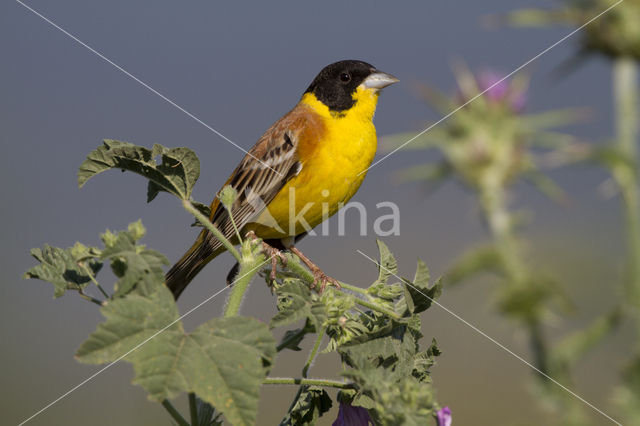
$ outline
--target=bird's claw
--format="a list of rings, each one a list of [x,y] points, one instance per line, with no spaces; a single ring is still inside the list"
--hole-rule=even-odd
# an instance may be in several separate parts
[[[280,250],[263,241],[262,242],[262,251],[271,261],[271,271],[269,277],[269,286],[273,294],[273,285],[275,282],[277,274],[277,263],[278,259],[281,261],[282,265],[286,267],[287,263],[287,259],[284,253]],[[258,240],[257,236],[253,231],[249,231],[246,235],[246,238],[250,239],[253,241]]]
[[[314,279],[309,288],[314,289],[319,284],[318,294],[322,294],[324,291],[327,285],[331,285],[339,289],[341,288],[339,281],[327,275],[321,270],[318,267],[312,270]]]

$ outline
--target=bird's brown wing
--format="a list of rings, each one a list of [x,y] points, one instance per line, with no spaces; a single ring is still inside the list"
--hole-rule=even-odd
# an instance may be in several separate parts
[[[315,144],[321,136],[324,129],[322,120],[307,105],[299,104],[272,126],[271,126],[248,153],[234,171],[225,185],[231,185],[238,193],[238,197],[231,209],[236,226],[240,229],[259,215],[288,181],[299,173],[302,167],[302,163],[298,155],[298,147],[301,140],[306,144]],[[234,229],[227,211],[216,197],[211,206],[211,222],[230,240],[234,235]],[[208,232],[204,241],[205,251],[212,253],[221,247],[221,243]]]

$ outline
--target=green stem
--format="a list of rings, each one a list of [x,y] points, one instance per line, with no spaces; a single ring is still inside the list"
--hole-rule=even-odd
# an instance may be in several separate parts
[[[163,408],[164,407],[171,416],[177,423],[180,426],[190,426],[189,424],[175,408],[167,399],[166,399],[162,401]]]
[[[263,380],[262,384],[271,385],[297,385],[316,386],[329,387],[341,389],[345,389],[353,387],[352,383],[339,382],[339,381],[324,379],[291,378],[267,378]]]
[[[402,316],[388,309],[374,303],[363,300],[359,298],[355,298],[355,302],[360,305],[368,308],[372,310],[383,314],[394,319],[398,320],[402,318]]]
[[[639,124],[638,89],[637,84],[638,72],[637,65],[632,58],[620,57],[615,60],[613,66],[613,86],[616,117],[616,144],[621,153],[627,157],[632,164],[621,164],[614,167],[613,174],[620,188],[624,206],[624,211],[627,229],[627,235],[629,272],[627,288],[628,298],[634,308],[640,307],[640,207],[639,190],[637,178],[638,156],[638,130]],[[638,326],[640,330],[640,321]]]
[[[81,266],[83,269],[89,276],[91,280],[96,286],[103,295],[105,298],[110,299],[110,297],[108,294],[102,287],[95,278],[93,274],[89,268],[88,268],[84,262],[83,263],[82,261]]]
[[[370,296],[366,289],[365,289],[352,285],[342,282],[340,282],[341,287],[347,290],[354,292],[370,297]]]
[[[520,256],[520,252],[517,240],[513,234],[513,217],[507,207],[507,193],[502,182],[498,179],[488,175],[481,186],[480,193],[480,202],[492,237],[496,244],[503,266],[508,281],[510,285],[518,285],[522,283],[526,274],[526,269]]]
[[[91,296],[85,294],[82,290],[78,290],[79,296],[86,300],[96,304],[100,306],[104,306],[104,302]]]
[[[191,392],[188,395],[189,404],[191,421],[191,425],[194,426],[198,426],[199,424],[197,405],[195,393]]]
[[[319,333],[315,343],[302,370],[303,380],[307,378],[307,374],[310,367],[317,354],[319,348],[327,328],[323,328]],[[291,412],[291,411],[300,397],[303,391],[307,389],[309,385],[301,384],[288,409],[287,412]]]
[[[309,285],[313,283],[313,275],[303,266],[296,260],[298,259],[289,253],[287,253],[287,268],[303,280]],[[372,310],[383,314],[395,319],[401,319],[402,316],[390,310],[371,302],[355,297],[354,299],[355,303],[368,308]],[[368,296],[368,294],[365,290],[358,287],[341,282],[339,282],[342,288]]]
[[[307,373],[317,354],[325,333],[324,327],[318,334],[318,336],[314,345],[302,370],[302,377],[307,379]]]
[[[243,298],[250,282],[263,265],[270,261],[270,259],[265,259],[263,255],[259,255],[243,259],[240,260],[240,269],[238,273],[238,277],[232,284],[233,287],[224,312],[224,317],[232,317],[238,314]]]
[[[182,204],[184,208],[196,218],[207,230],[213,234],[236,259],[239,263],[243,260],[240,254],[231,242],[212,224],[210,220],[199,211],[187,200],[183,200]]]
[[[554,373],[549,370],[549,359],[547,347],[540,322],[536,319],[529,324],[529,333],[531,346],[534,358],[534,363],[543,373],[548,375]],[[548,382],[545,378],[545,383]]]

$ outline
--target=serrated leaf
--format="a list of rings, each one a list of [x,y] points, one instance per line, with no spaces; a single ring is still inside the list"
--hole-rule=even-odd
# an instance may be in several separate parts
[[[377,281],[373,284],[386,284],[390,276],[397,273],[397,262],[395,258],[386,245],[380,239],[376,240],[378,246],[380,259],[379,266],[378,264],[379,275]]]
[[[306,334],[313,333],[315,328],[307,318],[304,327],[286,331],[280,343],[277,347],[278,351],[285,349],[289,349],[295,351],[300,351],[301,349],[299,346]]]
[[[146,389],[150,399],[157,401],[176,396],[179,392],[193,392],[220,411],[232,425],[251,425],[255,423],[257,412],[259,387],[276,353],[274,340],[266,325],[255,319],[245,317],[215,318],[203,324],[190,334],[185,334],[171,293],[165,286],[159,286],[150,294],[129,293],[124,297],[116,299],[101,309],[106,319],[79,349],[76,356],[79,361],[96,364],[116,361],[121,357],[133,364],[136,375],[134,382]]]
[[[115,234],[108,231],[103,234],[102,238],[105,248],[100,255],[101,260],[110,260],[113,272],[119,278],[114,287],[114,297],[121,297],[137,287],[142,292],[149,293],[157,286],[164,282],[164,273],[163,266],[169,263],[168,258],[156,251],[137,244],[137,240],[143,236],[145,231],[140,221],[130,225],[128,231],[121,231]]]
[[[270,320],[270,327],[274,328],[290,324],[304,318],[309,319],[315,330],[319,330],[326,319],[324,307],[321,303],[313,298],[312,294],[307,285],[300,281],[294,281],[292,282],[287,282],[276,290],[278,298],[278,313]]]
[[[291,410],[280,423],[281,426],[310,426],[315,424],[318,419],[332,407],[332,401],[327,392],[322,388],[315,386],[309,386],[301,392]]]
[[[409,332],[406,325],[400,325],[395,327],[385,335],[377,337],[373,337],[368,340],[354,344],[350,343],[339,347],[338,351],[346,362],[352,366],[357,365],[363,361],[353,361],[358,359],[362,360],[365,359],[375,368],[388,368],[396,372],[401,375],[406,375],[410,374],[414,364],[413,359],[416,353],[418,347],[413,334]]]
[[[184,200],[190,199],[193,187],[199,176],[200,170],[199,160],[193,151],[187,148],[168,148],[156,144],[150,149],[121,141],[106,139],[100,147],[90,153],[80,167],[78,173],[78,183],[81,188],[91,177],[110,169],[119,169],[133,172],[148,179],[147,201],[153,200],[160,191],[166,191]],[[160,163],[155,162],[160,155]]]
[[[91,281],[91,277],[81,265],[85,265],[94,276],[102,268],[102,263],[88,257],[93,253],[98,253],[97,249],[83,246],[76,246],[66,249],[44,245],[42,249],[38,248],[31,249],[30,253],[40,264],[29,269],[24,275],[24,279],[38,279],[49,282],[54,285],[54,297],[60,297],[68,290],[80,290],[87,286]]]
[[[405,301],[407,304],[407,308],[410,313],[415,314],[422,312],[429,308],[435,299],[436,299],[442,294],[442,285],[441,280],[437,280],[433,286],[429,289],[429,281],[430,277],[428,269],[425,263],[419,258],[413,282],[402,280],[405,287]]]
[[[433,413],[434,405],[433,389],[428,381],[419,381],[411,375],[400,374],[394,369],[376,367],[370,363],[367,357],[362,354],[359,356],[354,356],[353,361],[354,369],[347,370],[343,375],[352,379],[357,386],[358,391],[352,402],[353,406],[361,406],[366,407],[375,424],[410,425],[421,425],[428,424]]]

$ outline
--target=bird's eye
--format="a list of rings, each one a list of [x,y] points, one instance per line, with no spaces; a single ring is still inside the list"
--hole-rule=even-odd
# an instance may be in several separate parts
[[[345,72],[340,74],[340,80],[343,82],[347,82],[351,80],[351,78],[350,74]]]

